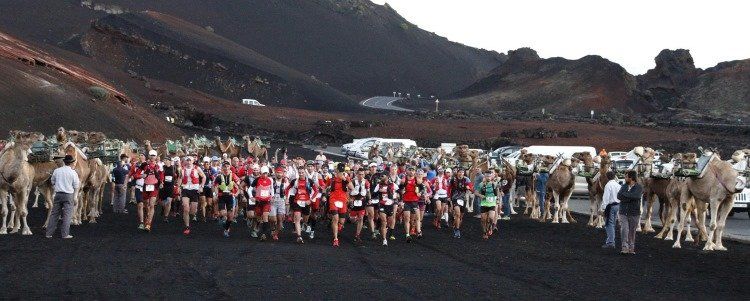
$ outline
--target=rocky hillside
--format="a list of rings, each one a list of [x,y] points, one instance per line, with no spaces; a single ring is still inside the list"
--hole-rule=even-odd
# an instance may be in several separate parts
[[[714,115],[732,114],[734,112],[750,112],[750,59],[727,62],[723,62],[714,67],[703,70],[695,67],[692,57],[687,49],[669,50],[664,49],[655,59],[656,66],[643,75],[638,76],[638,87],[642,92],[644,99],[652,103],[660,109],[673,108],[683,108],[702,113]]]
[[[599,56],[587,56],[577,60],[569,60],[561,58],[541,59],[533,49],[523,48],[508,52],[508,60],[502,65],[492,71],[490,75],[465,89],[450,96],[459,100],[446,102],[446,108],[459,108],[478,111],[491,110],[524,111],[545,109],[548,113],[586,113],[591,110],[604,111],[615,109],[621,112],[643,112],[650,107],[646,104],[637,100],[636,79],[625,71],[622,67]]]
[[[92,23],[90,29],[84,34],[68,41],[67,47],[81,52],[85,55],[125,71],[149,78],[168,81],[227,99],[255,98],[267,105],[308,108],[318,108],[324,106],[334,106],[342,110],[352,110],[358,102],[348,96],[313,78],[283,65],[209,31],[174,17],[156,12],[111,14]]]
[[[621,113],[666,113],[667,118],[671,115],[690,115],[690,119],[705,117],[735,120],[737,116],[750,116],[750,60],[724,62],[705,70],[696,68],[688,50],[663,50],[655,59],[656,66],[643,75],[635,76],[628,73],[619,65],[597,56],[587,56],[577,60],[570,60],[559,58],[540,59],[534,50],[526,48],[510,51],[506,62],[492,71],[490,75],[461,91],[450,95],[453,100],[445,102],[445,108],[480,111],[493,110],[522,111],[546,109],[550,113],[564,113],[587,114],[590,110],[607,111],[614,109]]]
[[[389,94],[393,91],[406,91],[425,94],[447,94],[459,90],[484,77],[504,60],[504,56],[495,52],[481,50],[465,46],[423,30],[407,21],[388,5],[377,5],[367,0],[241,0],[207,1],[161,0],[157,1],[109,0],[26,0],[26,1],[0,1],[0,11],[15,18],[0,18],[0,28],[20,37],[43,43],[59,44],[90,30],[90,22],[112,14],[130,12],[153,11],[172,16],[205,29],[292,69],[296,70],[349,95],[366,96]]]

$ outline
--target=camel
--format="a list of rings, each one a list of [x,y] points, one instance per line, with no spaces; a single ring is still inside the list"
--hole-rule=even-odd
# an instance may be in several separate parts
[[[81,212],[84,213],[88,210],[89,223],[96,223],[96,218],[99,217],[102,211],[102,207],[104,188],[109,179],[109,168],[98,158],[89,161],[90,174],[84,189],[85,193],[84,197],[85,205]]]
[[[259,159],[264,158],[267,162],[268,158],[268,146],[263,143],[258,137],[250,136],[243,136],[243,140],[247,149],[247,152],[255,158]],[[374,145],[372,149],[377,149]]]
[[[28,163],[28,156],[30,149],[30,143],[37,138],[35,133],[15,132],[15,142],[8,144],[0,154],[0,201],[2,208],[2,228],[0,228],[0,234],[7,234],[8,225],[12,228],[11,233],[17,233],[23,224],[23,227],[21,231],[22,235],[31,235],[32,233],[28,225],[27,220],[28,210],[27,206],[28,198],[32,187],[35,170],[33,166]],[[10,226],[7,224],[8,207],[7,205],[9,194],[12,195],[15,208],[14,212],[11,216]]]
[[[568,209],[568,201],[573,192],[575,184],[575,176],[573,173],[572,168],[573,164],[577,164],[578,159],[564,159],[560,156],[557,160],[559,163],[557,167],[552,172],[547,183],[547,190],[551,193],[554,204],[555,211],[552,215],[552,223],[559,223],[561,218],[562,223],[576,222]],[[550,210],[548,205],[546,208],[545,219]]]
[[[54,192],[54,188],[51,183],[51,176],[54,170],[59,167],[58,163],[54,161],[49,162],[31,163],[34,168],[35,172],[33,180],[33,187],[36,187],[34,199],[36,203],[40,194],[44,197],[44,203],[47,210],[47,218],[45,221],[43,228],[46,228],[49,222],[49,218],[53,204]]]
[[[720,160],[718,154],[710,153],[711,158],[708,162],[702,177],[690,178],[686,180],[687,190],[681,194],[681,205],[687,203],[689,198],[694,198],[698,213],[699,220],[698,223],[700,231],[705,229],[705,213],[706,205],[710,206],[711,221],[707,233],[707,240],[703,250],[709,251],[714,250],[727,251],[726,247],[723,246],[722,237],[727,217],[732,208],[734,201],[734,194],[742,191],[736,187],[738,172],[733,169],[731,164]],[[680,217],[680,224],[675,242],[672,248],[680,248],[680,243],[681,231],[687,219],[686,214]],[[687,156],[688,160],[696,155]]]
[[[609,155],[598,156],[599,165],[598,172],[594,169],[594,161],[590,153],[586,152],[579,156],[583,163],[584,172],[588,174],[596,174],[592,177],[586,177],[588,187],[590,206],[590,218],[587,225],[596,228],[603,228],[605,220],[604,216],[599,213],[599,209],[603,200],[604,188],[608,181],[605,176],[605,173],[612,168],[612,162]]]
[[[536,163],[536,159],[534,155],[530,153],[525,153],[519,158],[527,168],[520,176],[526,177],[525,190],[525,209],[523,214],[526,215],[531,214],[533,211],[534,204],[537,204],[536,200],[535,185],[536,180],[533,175],[533,173],[535,170]],[[522,171],[517,169],[517,173]]]
[[[88,188],[89,179],[91,172],[91,168],[88,159],[82,150],[80,149],[71,141],[65,144],[63,148],[66,155],[72,155],[76,160],[72,167],[78,174],[81,186],[75,193],[74,201],[75,199],[72,221],[71,219],[71,224],[80,226],[83,209],[85,205],[83,202],[84,200],[85,192]],[[72,130],[67,133],[70,134]]]
[[[667,240],[673,240],[673,234],[675,226],[678,222],[677,217],[677,213],[681,211],[682,216],[687,215],[687,224],[686,237],[685,241],[692,243],[693,239],[690,227],[691,214],[692,218],[700,232],[701,228],[697,226],[698,219],[696,211],[694,199],[692,198],[684,198],[688,202],[681,205],[682,194],[687,192],[687,182],[685,178],[674,177],[671,178],[666,190],[669,204],[666,208],[666,212],[664,215],[667,219],[662,221],[663,228],[655,237],[655,238]],[[707,235],[705,232],[701,231],[699,237],[703,240],[705,240]]]
[[[220,154],[227,154],[229,158],[235,157],[239,157],[241,153],[241,146],[237,145],[232,137],[228,138],[226,143],[221,143],[221,137],[217,136],[213,139],[215,140],[215,145],[217,149]]]
[[[644,190],[644,196],[646,203],[646,211],[644,216],[643,211],[641,207],[641,214],[637,230],[649,233],[655,232],[652,226],[651,218],[653,211],[653,206],[658,198],[660,203],[661,213],[663,213],[663,208],[667,203],[667,194],[666,190],[670,180],[663,178],[652,178],[654,160],[656,153],[653,149],[639,146],[634,148],[634,152],[639,158],[635,166],[635,169],[638,175],[638,181],[642,186]],[[662,222],[666,219],[660,214]],[[645,219],[645,222],[640,221]]]

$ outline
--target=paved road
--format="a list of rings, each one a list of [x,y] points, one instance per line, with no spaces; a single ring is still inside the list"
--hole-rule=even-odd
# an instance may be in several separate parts
[[[750,243],[750,220],[746,212],[739,212],[733,215],[735,216],[728,217],[723,237],[730,239]],[[576,197],[569,200],[569,205],[572,211],[588,215],[589,213],[589,202],[587,197]],[[658,206],[655,205],[652,217],[652,223],[658,232],[662,226],[658,216]],[[584,223],[588,222],[588,218],[582,222],[584,222]],[[708,219],[707,223],[711,221]],[[691,229],[695,229],[693,226]]]
[[[380,96],[376,96],[365,100],[360,103],[363,106],[378,109],[399,111],[408,112],[412,112],[413,110],[403,108],[392,105],[392,103],[398,100],[403,99],[398,97]]]

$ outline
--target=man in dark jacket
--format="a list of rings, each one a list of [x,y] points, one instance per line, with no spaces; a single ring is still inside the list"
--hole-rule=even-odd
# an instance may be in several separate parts
[[[643,194],[643,189],[641,185],[637,183],[637,173],[631,170],[626,173],[625,183],[620,189],[616,197],[620,202],[619,220],[621,233],[621,241],[622,245],[621,254],[635,254],[635,236],[640,214],[641,199]]]

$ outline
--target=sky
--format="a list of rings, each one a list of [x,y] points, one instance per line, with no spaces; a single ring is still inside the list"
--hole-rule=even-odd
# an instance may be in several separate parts
[[[750,1],[740,0],[731,1],[725,0],[626,0],[617,1],[603,0],[436,0],[371,0],[378,4],[387,3],[405,18],[422,29],[436,33],[453,41],[475,47],[504,52],[523,47],[530,47],[536,50],[541,57],[560,57],[575,59],[591,54],[597,54],[621,65],[632,74],[641,74],[654,67],[654,58],[663,49],[689,49],[697,67],[706,69],[724,61],[750,58]]]

